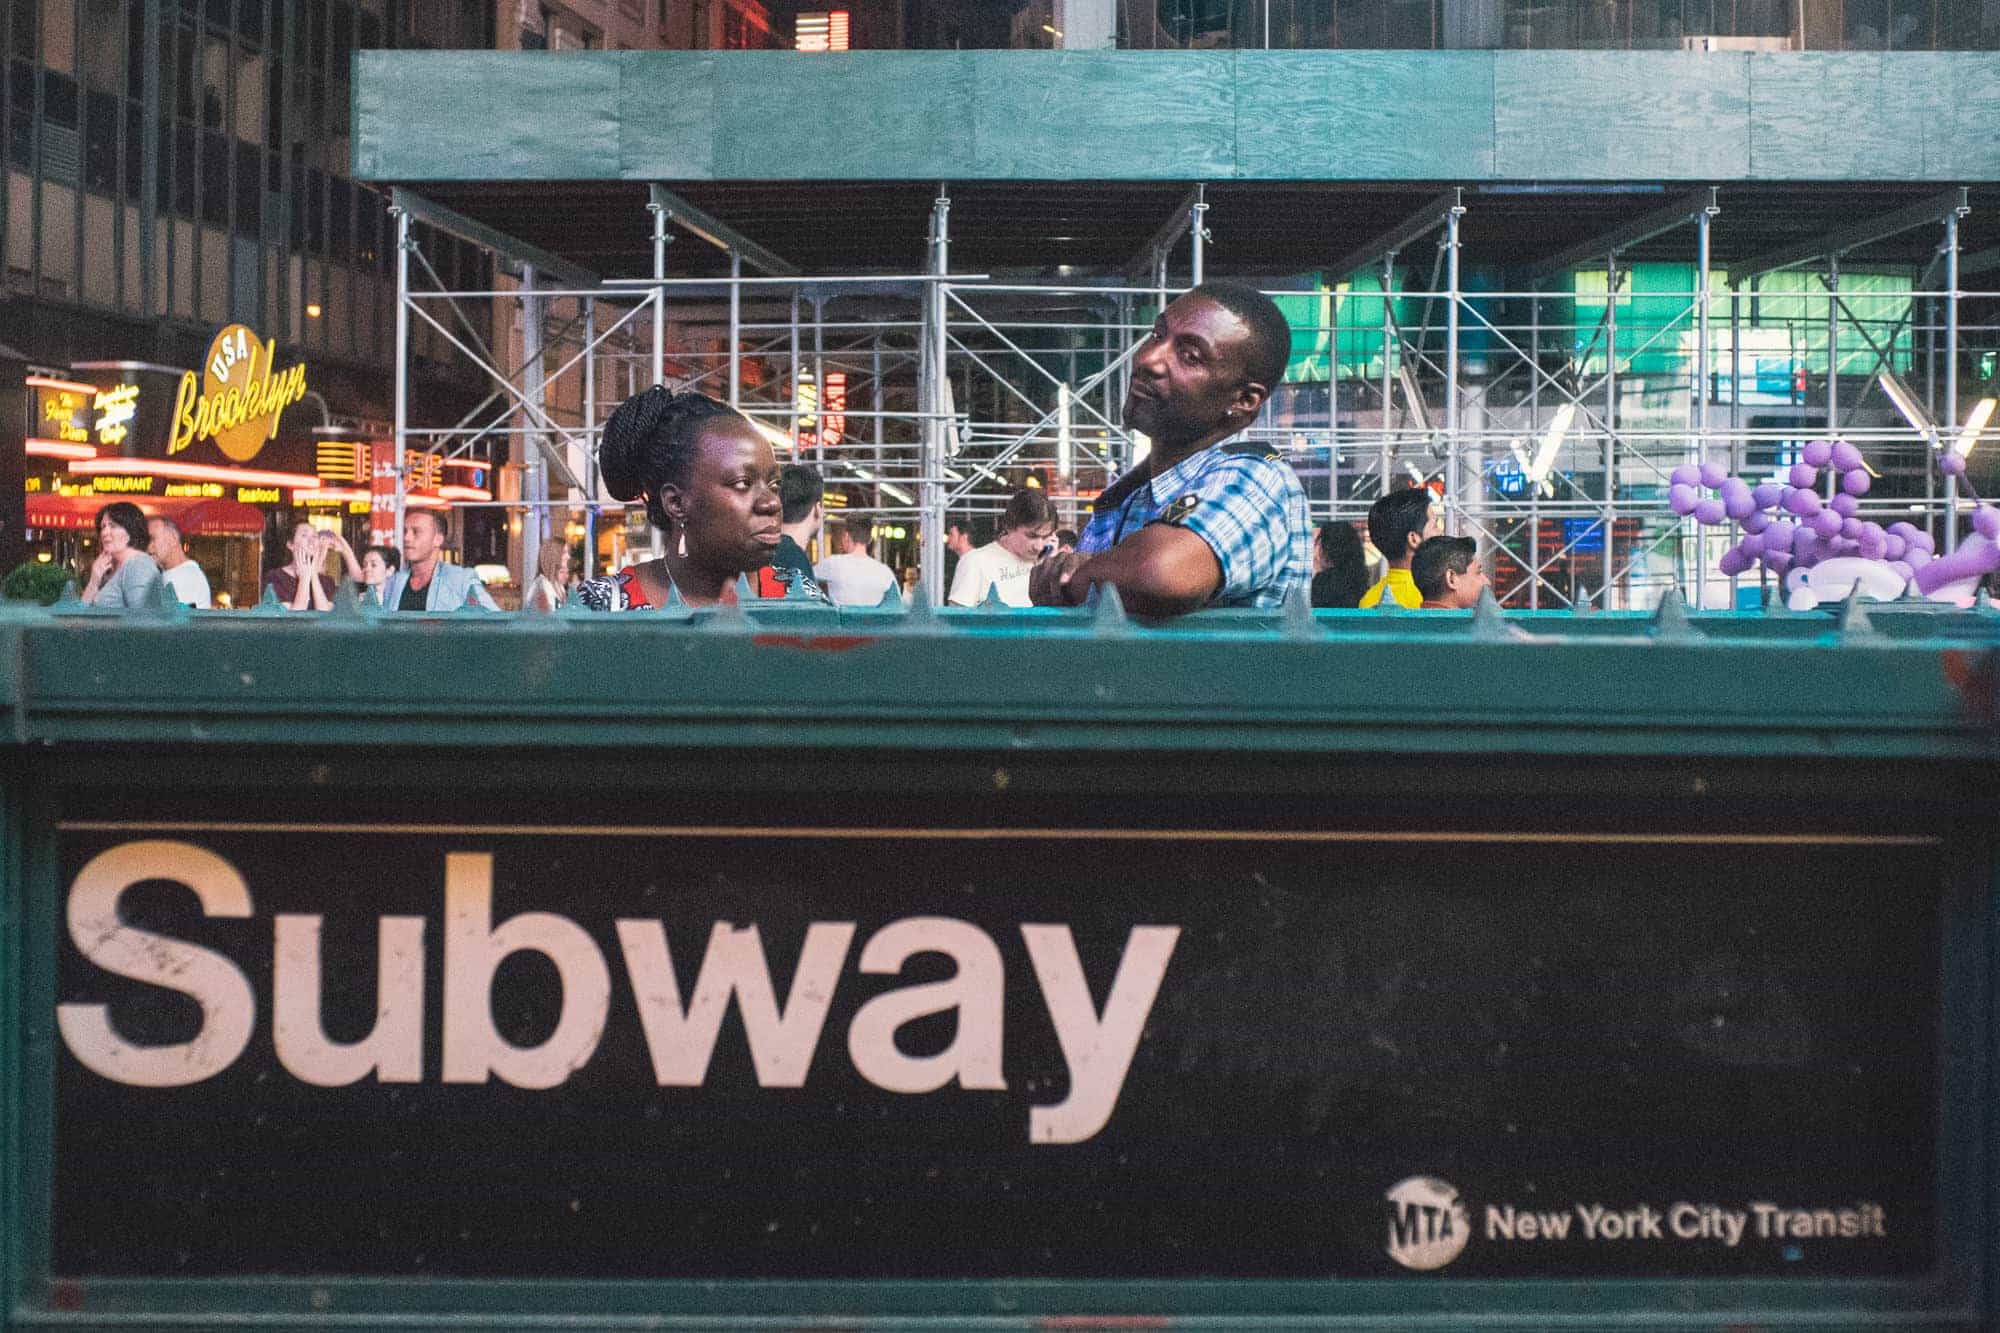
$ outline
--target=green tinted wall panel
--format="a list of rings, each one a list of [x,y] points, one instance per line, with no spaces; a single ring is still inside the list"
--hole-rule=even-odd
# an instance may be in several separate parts
[[[356,54],[357,84],[353,112],[356,175],[364,179],[621,179],[619,94],[620,56],[614,53],[362,52]]]
[[[1840,174],[1871,173],[1891,178],[1904,175],[1923,158],[1925,141],[1944,128],[1935,118],[1939,109],[1909,86],[1910,62],[1878,55],[1810,53],[1750,57],[1753,131],[1751,149],[1753,175],[1767,178],[1820,179],[1832,168]]]
[[[1226,52],[1063,52],[982,52],[968,59],[976,109],[976,158],[969,173],[961,163],[955,173],[987,179],[1221,179],[1236,176],[1236,56]],[[954,169],[940,163],[939,175],[953,175]]]
[[[1750,173],[1750,83],[1747,57],[1717,54],[1679,57],[1639,52],[1516,52],[1496,62],[1494,96],[1497,176],[1502,178],[1719,180],[1744,178]]]
[[[957,52],[883,52],[805,56],[791,52],[733,52],[716,54],[715,119],[712,130],[717,179],[859,179],[908,177],[904,164],[929,163],[919,176],[963,174],[974,155],[972,61]]]
[[[617,107],[619,172],[622,178],[654,180],[708,179],[717,176],[714,129],[717,114],[715,61],[709,53],[690,53],[691,57],[662,67],[637,53],[620,53]]]
[[[2000,79],[2000,65],[1993,61],[1967,62],[1927,53],[1893,66],[1893,77],[1903,85],[1903,94],[1935,109],[1940,120],[1925,133],[1923,170],[1941,179],[1991,180],[2000,175]]]
[[[1431,52],[1135,52],[941,51],[845,53],[653,52],[366,52],[356,56],[355,157],[359,176],[376,181],[550,179],[715,180],[872,179],[1529,181],[1534,180],[1904,180],[1948,183],[2000,179],[2000,56],[1992,53],[1810,53],[1767,55],[1581,51]]]
[[[1493,54],[1484,52],[1386,52],[1350,52],[1331,62],[1323,52],[1256,52],[1237,66],[1237,175],[1251,178],[1364,179],[1485,178],[1494,171]]]

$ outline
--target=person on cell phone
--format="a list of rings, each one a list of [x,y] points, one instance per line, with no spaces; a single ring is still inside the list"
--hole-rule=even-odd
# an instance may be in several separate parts
[[[1029,577],[1037,561],[1053,547],[1057,518],[1047,495],[1039,488],[1024,488],[1013,495],[1000,516],[996,540],[967,552],[958,562],[946,601],[953,606],[976,606],[986,600],[989,589],[997,589],[1000,600],[1010,606],[1030,607]]]

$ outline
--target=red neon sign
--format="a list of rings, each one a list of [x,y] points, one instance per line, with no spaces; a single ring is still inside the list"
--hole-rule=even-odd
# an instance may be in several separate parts
[[[819,441],[825,447],[835,447],[845,439],[845,409],[847,405],[847,377],[845,371],[827,371],[821,393],[824,412],[819,433]]]
[[[273,486],[294,489],[318,489],[321,484],[319,477],[306,474],[121,457],[78,460],[69,470],[79,474],[112,473],[156,476],[251,485]]]
[[[28,438],[25,451],[29,455],[74,460],[87,460],[97,458],[97,450],[93,445],[66,442],[41,438]]]

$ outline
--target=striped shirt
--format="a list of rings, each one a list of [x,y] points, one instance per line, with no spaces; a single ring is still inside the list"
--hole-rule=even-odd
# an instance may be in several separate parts
[[[1275,450],[1261,444],[1227,441],[1196,453],[1157,476],[1150,476],[1150,462],[1142,463],[1104,492],[1078,542],[1077,553],[1087,555],[1107,550],[1150,523],[1163,522],[1189,530],[1209,544],[1223,575],[1208,605],[1263,607],[1281,606],[1295,588],[1310,585],[1312,532],[1304,491],[1294,473]]]

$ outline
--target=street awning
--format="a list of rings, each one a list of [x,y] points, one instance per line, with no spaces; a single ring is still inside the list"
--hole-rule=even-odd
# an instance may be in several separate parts
[[[89,530],[95,526],[97,513],[112,500],[93,496],[29,495],[26,499],[26,526],[32,529]]]
[[[229,499],[194,500],[178,498],[130,497],[147,516],[172,517],[187,536],[261,536],[265,529],[264,512],[254,506]],[[98,513],[120,496],[43,495],[26,496],[26,526],[31,529],[88,531],[96,526]]]
[[[255,506],[231,499],[209,499],[194,503],[175,516],[184,534],[192,536],[261,536],[265,530],[265,513]]]

